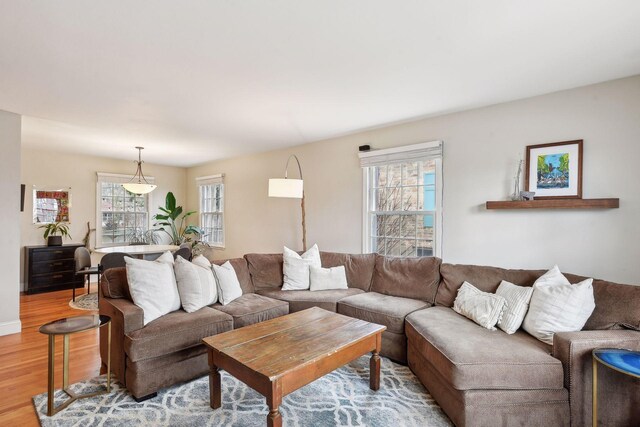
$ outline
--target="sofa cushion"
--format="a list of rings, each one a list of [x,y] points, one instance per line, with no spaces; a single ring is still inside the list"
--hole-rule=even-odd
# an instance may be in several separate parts
[[[562,363],[550,355],[551,347],[520,330],[511,336],[499,330],[493,331],[483,328],[446,307],[432,307],[409,314],[406,320],[406,331],[408,340],[442,375],[456,390],[489,389],[560,389],[564,387]]]
[[[229,315],[208,307],[204,307],[190,314],[180,310],[169,313],[151,322],[144,327],[127,334],[124,339],[124,349],[129,359],[134,362],[170,354],[194,346],[200,345],[203,338],[233,329],[233,318]]]
[[[217,310],[228,314],[233,317],[233,325],[234,329],[272,319],[289,313],[289,303],[253,293],[243,295],[224,306],[217,303],[211,306]]]
[[[100,285],[103,296],[110,298],[124,298],[132,301],[127,279],[126,267],[117,267],[105,270],[101,278]]]
[[[255,291],[250,274],[247,262],[244,258],[235,258],[231,259],[214,260],[210,262],[220,266],[224,264],[229,261],[235,272],[239,282],[242,289],[242,293],[245,294],[254,293]]]
[[[407,315],[413,312],[430,306],[431,305],[423,301],[381,294],[374,292],[369,292],[358,295],[351,296],[343,299],[338,302],[338,313],[370,322],[383,325],[387,327],[387,331],[397,333],[404,334],[404,322]]]
[[[333,312],[337,312],[337,302],[346,297],[363,293],[362,289],[353,288],[348,289],[315,291],[302,290],[294,291],[270,290],[261,290],[256,293],[272,298],[289,302],[289,312],[297,312],[312,307],[318,307]]]
[[[283,281],[283,254],[246,254],[244,257],[247,262],[253,286],[256,291],[267,289],[278,289],[282,287]]]
[[[442,305],[448,307],[452,306],[458,291],[464,281],[468,281],[482,291],[486,292],[495,293],[501,282],[504,280],[520,286],[532,286],[535,281],[547,271],[545,270],[512,270],[486,266],[468,265],[460,265],[443,263],[440,268],[440,273],[442,277],[442,281],[438,289],[435,301],[436,305]]]
[[[440,279],[439,271],[441,262],[439,258],[432,257],[414,258],[394,258],[377,255],[376,259],[371,288],[372,292],[400,297],[418,299],[433,304]]]
[[[365,291],[369,291],[371,284],[376,258],[376,254],[351,254],[327,252],[320,252],[322,267],[327,268],[340,266],[344,266],[346,273],[348,286],[351,288],[358,288]]]
[[[595,304],[595,308],[584,327],[583,330],[623,329],[625,324],[636,328],[640,328],[640,286],[627,285],[595,279],[592,284],[593,288]],[[577,283],[585,280],[586,277],[569,274],[564,274],[571,283]]]

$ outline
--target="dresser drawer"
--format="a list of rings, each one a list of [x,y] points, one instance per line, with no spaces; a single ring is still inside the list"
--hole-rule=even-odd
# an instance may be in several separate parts
[[[29,284],[29,288],[40,288],[54,286],[68,283],[77,282],[82,282],[82,276],[76,276],[73,271],[65,271],[65,272],[45,274],[31,277]]]
[[[73,260],[74,258],[75,247],[61,247],[58,249],[37,249],[32,251],[30,255],[31,257],[30,261],[34,263],[48,261],[53,261],[58,260],[69,259]]]
[[[75,261],[72,259],[63,259],[61,260],[54,260],[42,262],[34,262],[32,265],[31,271],[33,275],[50,274],[57,272],[70,271],[75,271]]]

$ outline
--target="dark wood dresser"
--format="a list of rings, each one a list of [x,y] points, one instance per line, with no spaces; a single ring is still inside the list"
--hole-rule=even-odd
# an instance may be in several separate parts
[[[83,276],[75,276],[75,268],[74,253],[76,248],[84,246],[81,244],[69,244],[61,246],[25,246],[25,292],[29,294],[66,289],[79,288],[83,287]]]

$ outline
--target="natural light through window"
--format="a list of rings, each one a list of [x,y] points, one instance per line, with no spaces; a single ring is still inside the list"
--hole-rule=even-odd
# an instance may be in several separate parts
[[[202,240],[212,246],[219,247],[224,247],[224,191],[223,174],[197,178],[196,181],[199,191],[199,195],[200,203],[199,207],[200,219],[200,226],[204,232]]]

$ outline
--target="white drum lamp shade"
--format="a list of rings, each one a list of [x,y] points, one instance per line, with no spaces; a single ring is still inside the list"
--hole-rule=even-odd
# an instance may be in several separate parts
[[[303,179],[276,178],[274,179],[269,179],[269,186],[268,195],[269,197],[288,198],[294,198],[301,199],[303,196]]]

